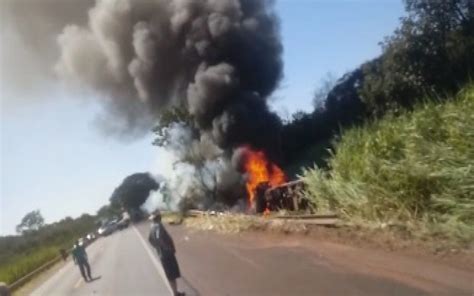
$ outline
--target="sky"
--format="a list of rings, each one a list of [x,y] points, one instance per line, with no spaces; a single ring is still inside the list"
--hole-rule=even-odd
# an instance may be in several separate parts
[[[39,209],[48,224],[67,216],[76,217],[84,213],[94,213],[103,205],[107,204],[112,191],[127,176],[136,172],[148,171],[165,175],[172,169],[167,160],[168,155],[151,145],[154,136],[150,134],[143,138],[126,141],[104,136],[95,126],[100,109],[95,100],[83,99],[84,94],[72,94],[57,86],[53,80],[48,91],[33,100],[12,107],[3,103],[4,93],[0,90],[2,96],[0,133],[0,235],[14,234],[16,226],[27,212]],[[404,14],[401,0],[320,1],[316,0],[277,0],[276,8],[281,21],[281,29],[284,52],[284,77],[279,88],[274,92],[270,103],[273,110],[285,118],[297,110],[312,112],[312,96],[317,86],[329,72],[338,77],[381,53],[379,43],[398,26],[400,17]]]

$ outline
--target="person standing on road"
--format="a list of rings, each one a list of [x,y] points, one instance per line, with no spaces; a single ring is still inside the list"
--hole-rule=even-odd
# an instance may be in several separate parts
[[[88,257],[84,247],[79,243],[79,239],[74,246],[72,253],[73,259],[76,265],[78,265],[82,276],[86,282],[91,281],[92,281],[90,266],[88,262]]]
[[[68,254],[67,253],[65,249],[61,248],[59,251],[60,254],[64,262],[65,260],[66,262]]]
[[[181,277],[180,271],[175,255],[176,252],[173,240],[169,234],[166,230],[161,222],[161,214],[157,209],[150,217],[153,223],[150,232],[149,237],[149,241],[152,246],[156,249],[164,270],[167,278],[170,284],[174,296],[181,296],[185,294],[182,292],[178,292],[177,285],[177,278]]]

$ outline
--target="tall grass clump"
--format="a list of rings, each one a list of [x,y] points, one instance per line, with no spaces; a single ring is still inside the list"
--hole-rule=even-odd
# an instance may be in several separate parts
[[[9,263],[0,266],[0,279],[4,282],[10,284],[24,276],[44,264],[58,256],[58,249],[51,247],[45,247],[28,254],[24,254],[11,259]]]
[[[334,152],[329,160],[329,170],[324,170],[316,167],[305,170],[302,177],[307,183],[307,194],[315,203],[320,210],[330,210],[338,213],[347,220],[364,223],[380,223],[401,225],[414,234],[436,236],[463,243],[472,242],[474,238],[474,85],[470,85],[454,98],[442,103],[431,101],[419,105],[412,111],[397,116],[389,115],[380,120],[368,124],[363,127],[353,128],[344,132],[335,146]]]

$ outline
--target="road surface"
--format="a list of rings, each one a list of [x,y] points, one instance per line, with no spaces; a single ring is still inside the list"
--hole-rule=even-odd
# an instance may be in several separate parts
[[[84,282],[77,267],[71,260],[66,264],[54,275],[31,294],[48,296],[59,295],[171,295],[170,290],[164,279],[164,275],[159,261],[145,238],[132,226],[122,231],[118,231],[107,237],[98,239],[86,249],[88,255],[92,273],[93,281],[88,283]]]
[[[346,246],[327,243],[301,238],[276,236],[254,233],[239,235],[222,235],[209,232],[196,232],[190,231],[181,226],[167,226],[176,243],[178,260],[183,274],[179,284],[187,295],[219,296],[230,295],[262,296],[267,295],[427,295],[474,295],[473,272],[411,258],[401,257],[381,252],[354,249]],[[31,294],[38,295],[171,295],[170,291],[157,257],[146,241],[149,223],[142,223],[98,240],[87,249],[90,259],[93,276],[97,279],[90,283],[84,283],[77,268],[70,262]]]

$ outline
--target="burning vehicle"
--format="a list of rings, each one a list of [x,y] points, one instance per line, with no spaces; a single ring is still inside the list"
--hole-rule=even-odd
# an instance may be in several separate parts
[[[170,202],[180,208],[212,209],[219,206],[240,208],[246,196],[248,208],[255,209],[255,189],[262,182],[268,182],[272,188],[288,181],[284,173],[276,164],[282,159],[281,144],[282,119],[269,107],[269,100],[283,77],[283,47],[280,34],[280,22],[275,13],[273,1],[250,0],[246,1],[221,0],[205,1],[158,0],[153,1],[124,1],[120,6],[114,1],[97,1],[84,16],[83,22],[75,25],[65,24],[61,31],[56,33],[59,55],[53,68],[56,76],[74,90],[78,88],[95,94],[103,108],[98,121],[101,130],[116,137],[133,139],[145,135],[152,129],[156,135],[155,144],[171,155],[167,159],[173,167],[173,173],[166,176]],[[146,199],[139,198],[132,208],[139,208]],[[130,221],[135,222],[143,217],[130,213]],[[240,169],[243,151],[246,169]]]
[[[249,210],[259,213],[267,213],[271,211],[285,210],[294,211],[300,211],[305,210],[310,212],[313,208],[309,200],[304,197],[303,192],[306,184],[301,180],[287,182],[287,178],[284,172],[275,164],[270,161],[262,151],[257,151],[247,150],[244,159],[244,169],[247,175],[246,190],[247,188]]]
[[[264,182],[260,183],[256,190],[255,207],[257,213],[263,213],[271,211],[285,210],[294,211],[307,211],[312,212],[313,207],[309,200],[304,196],[303,191],[305,187],[305,183],[301,180],[297,180],[278,185],[273,187],[269,186],[268,182]]]

